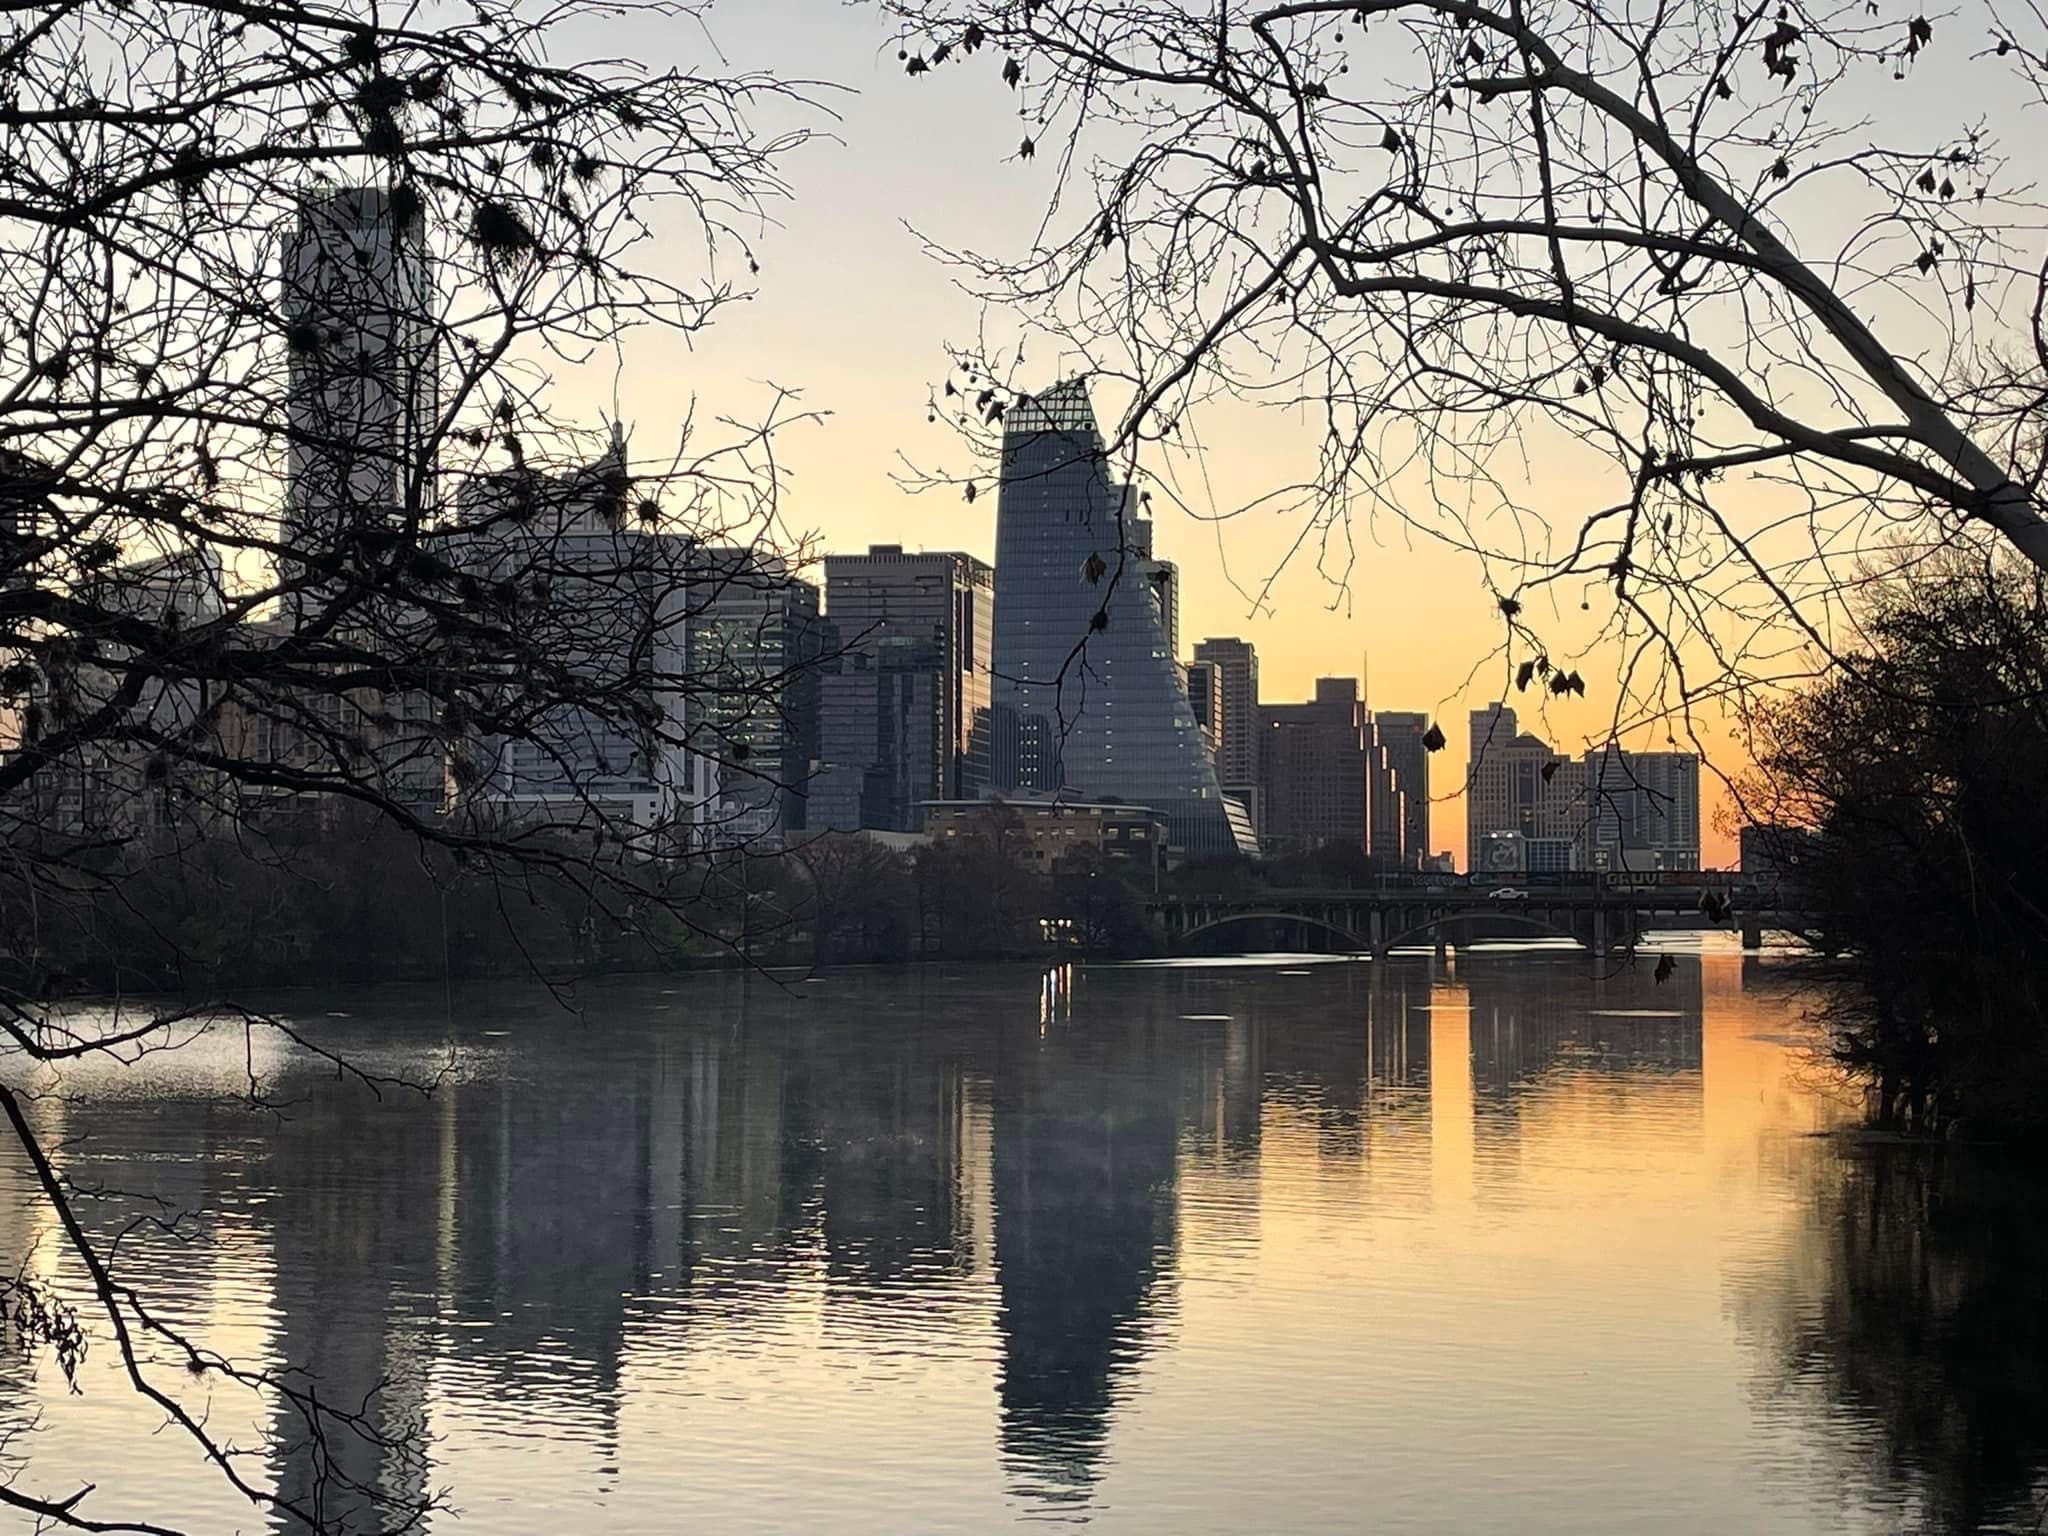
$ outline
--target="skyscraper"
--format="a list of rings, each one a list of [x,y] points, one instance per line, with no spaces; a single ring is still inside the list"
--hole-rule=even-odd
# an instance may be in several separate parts
[[[1153,557],[1150,522],[1140,514],[1129,487],[1114,482],[1083,380],[1073,378],[1010,408],[1005,425],[998,510],[994,657],[996,724],[995,788],[1072,792],[1146,805],[1167,815],[1175,845],[1195,856],[1256,851],[1243,804],[1224,795],[1173,655],[1173,572]]]
[[[1402,869],[1415,867],[1406,843],[1406,797],[1398,784],[1387,748],[1376,740],[1373,721],[1367,718],[1364,728],[1365,753],[1364,757],[1366,852],[1385,868]]]
[[[1429,768],[1430,754],[1423,743],[1429,729],[1429,716],[1418,712],[1376,711],[1370,718],[1373,743],[1380,749],[1395,792],[1401,798],[1400,859],[1404,868],[1420,869],[1431,851]]]
[[[788,833],[806,829],[807,782],[817,750],[820,657],[826,649],[816,586],[795,576],[784,559],[745,547],[700,547],[695,551],[689,586],[688,671],[704,702],[691,727],[703,750],[720,762],[720,804],[713,833],[729,840],[771,844]]]
[[[1260,705],[1261,782],[1265,793],[1264,842],[1270,852],[1304,853],[1325,846],[1341,846],[1364,852],[1367,838],[1367,756],[1363,710],[1356,678],[1319,678],[1311,702]]]
[[[405,209],[382,187],[342,187],[303,200],[283,251],[282,301],[289,372],[286,542],[310,554],[337,550],[343,530],[374,520],[416,529],[432,508],[433,448],[440,415],[439,304],[418,209]]]
[[[886,641],[901,640],[928,647],[941,714],[929,775],[920,766],[909,771],[931,782],[918,792],[921,799],[969,798],[986,786],[990,771],[994,572],[985,562],[959,552],[906,553],[899,545],[875,545],[864,555],[828,555],[825,559],[825,611],[844,651],[873,657]],[[850,676],[865,669],[842,668]]]
[[[1701,854],[1698,755],[1682,752],[1633,752],[1612,744],[1587,752],[1582,768],[1586,810],[1581,829],[1581,864],[1588,869],[1639,870],[1698,870]]]
[[[866,649],[846,649],[824,661],[825,673],[819,679],[818,762],[810,780],[805,819],[805,831],[918,830],[918,805],[948,796],[939,788],[949,756],[945,727],[949,704],[944,651],[936,641],[891,636]]]
[[[47,828],[74,833],[133,832],[201,826],[221,815],[221,780],[191,759],[220,751],[222,684],[145,674],[131,702],[122,702],[130,648],[109,638],[60,676],[66,708],[79,716],[98,711],[108,721],[102,730],[60,752],[30,782],[37,820]],[[209,546],[197,545],[86,572],[76,589],[80,598],[105,612],[196,632],[223,619],[227,592],[221,555]],[[38,675],[29,700],[31,709],[49,715],[55,678]]]
[[[463,799],[571,825],[603,819],[649,838],[648,851],[698,842],[717,789],[711,765],[686,747],[691,703],[682,688],[687,664],[687,595],[694,554],[686,538],[626,521],[620,512],[631,481],[621,443],[610,456],[571,473],[551,476],[527,469],[471,478],[458,491],[458,530],[452,544],[463,571],[490,582],[548,594],[521,619],[520,638],[538,655],[570,669],[592,696],[609,700],[605,710],[564,702],[525,707],[521,736],[463,743],[453,772]]]
[[[1258,769],[1257,709],[1259,701],[1259,674],[1257,653],[1252,643],[1233,637],[1212,637],[1199,642],[1193,649],[1194,660],[1215,665],[1221,678],[1222,710],[1218,732],[1217,771],[1224,785],[1250,784],[1256,781]]]
[[[1581,768],[1539,737],[1519,731],[1514,708],[1497,703],[1471,713],[1467,787],[1467,871],[1486,867],[1486,838],[1493,833],[1519,833],[1524,839],[1568,842],[1580,836],[1586,816]]]

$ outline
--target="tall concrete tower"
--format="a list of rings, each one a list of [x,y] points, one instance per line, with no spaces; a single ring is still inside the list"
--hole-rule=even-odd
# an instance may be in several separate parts
[[[346,531],[379,521],[401,530],[416,528],[432,508],[432,454],[440,411],[438,303],[419,214],[394,206],[393,193],[377,187],[343,187],[310,196],[302,203],[283,252],[283,308],[289,368],[287,538],[302,556],[337,552]]]

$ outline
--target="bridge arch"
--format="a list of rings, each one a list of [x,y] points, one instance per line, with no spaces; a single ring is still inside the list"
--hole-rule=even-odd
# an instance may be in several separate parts
[[[1277,909],[1243,912],[1233,911],[1190,928],[1173,939],[1173,948],[1185,948],[1202,935],[1236,925],[1261,921],[1281,923],[1319,931],[1335,936],[1351,949],[1361,953],[1369,952],[1371,948],[1369,937],[1336,923],[1302,913]]]

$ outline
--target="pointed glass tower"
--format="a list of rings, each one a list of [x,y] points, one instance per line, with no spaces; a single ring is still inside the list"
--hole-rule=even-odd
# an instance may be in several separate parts
[[[1257,852],[1243,806],[1220,793],[1215,769],[1173,653],[1176,572],[1154,556],[1150,527],[1129,487],[1114,482],[1083,379],[1074,378],[1016,404],[1006,418],[998,508],[994,624],[995,786],[999,791],[1062,792],[1144,805],[1167,815],[1174,844],[1191,857]]]

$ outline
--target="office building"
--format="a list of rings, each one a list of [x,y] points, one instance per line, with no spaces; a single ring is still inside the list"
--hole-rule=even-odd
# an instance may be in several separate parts
[[[808,786],[805,831],[916,831],[919,806],[934,795],[945,776],[949,700],[947,659],[939,642],[891,636],[860,650],[841,648],[825,660],[819,688],[818,759]]]
[[[436,451],[441,431],[441,301],[429,259],[420,212],[383,187],[357,186],[324,189],[303,198],[282,249],[281,308],[288,374],[286,483],[278,576],[281,617],[293,629],[317,619],[327,633],[372,655],[415,656],[430,642],[432,623],[419,611],[376,592],[369,580],[350,576],[379,541],[360,539],[362,531],[414,537],[437,520]],[[434,701],[421,691],[367,687],[340,694],[314,694],[305,701],[309,727],[290,747],[301,767],[359,781],[417,814],[435,814],[446,806],[446,765]],[[335,743],[361,743],[361,754],[343,753]]]
[[[1702,867],[1698,755],[1673,751],[1635,752],[1610,744],[1587,753],[1582,768],[1586,811],[1580,830],[1581,866],[1592,870],[1696,870]]]
[[[1540,738],[1520,731],[1514,708],[1496,703],[1470,715],[1470,746],[1467,775],[1467,870],[1484,870],[1489,834],[1513,832],[1526,839],[1579,839],[1586,820],[1583,769]]]
[[[837,651],[871,658],[886,641],[907,641],[928,649],[941,716],[928,779],[917,765],[904,766],[918,787],[911,799],[971,798],[988,785],[993,737],[990,715],[993,632],[994,570],[984,562],[960,552],[906,552],[897,545],[875,545],[862,555],[827,555],[824,560],[824,610],[836,633]],[[837,761],[834,746],[821,746],[821,770],[871,766]],[[873,667],[844,668],[849,675],[874,671]],[[891,665],[900,670],[902,652]],[[835,749],[845,751],[845,737]]]
[[[361,186],[329,189],[304,199],[283,248],[282,301],[288,369],[286,543],[313,556],[341,552],[347,531],[378,520],[399,528],[420,528],[434,509],[434,448],[440,428],[440,308],[419,213],[399,206],[387,189]],[[307,612],[326,594],[306,587],[310,573],[287,558],[278,575],[291,586],[287,608]]]
[[[719,765],[719,798],[712,835],[720,842],[770,848],[805,828],[809,775],[818,755],[820,660],[828,651],[817,586],[796,576],[785,559],[749,547],[699,546],[693,551],[688,590],[688,672],[701,707],[692,712],[692,742]]]
[[[1085,849],[1097,855],[1106,866],[1120,866],[1145,887],[1155,889],[1166,865],[1169,842],[1168,819],[1150,808],[1117,802],[1097,803],[1068,799],[1024,799],[932,802],[920,808],[925,833],[935,845],[964,838],[991,838],[1005,821],[1017,862],[1040,873],[1052,873],[1068,856]]]
[[[1261,704],[1260,709],[1260,781],[1267,795],[1264,809],[1267,851],[1274,853],[1303,853],[1331,845],[1365,851],[1367,830],[1367,757],[1363,710],[1356,678],[1321,678],[1316,681],[1314,699],[1300,704]]]
[[[518,731],[452,743],[450,770],[458,800],[473,812],[562,826],[604,825],[642,853],[667,853],[701,844],[718,799],[715,766],[690,748],[692,697],[687,629],[694,550],[689,541],[619,515],[631,482],[621,442],[610,456],[562,476],[523,470],[472,477],[457,492],[457,531],[450,542],[461,570],[497,588],[547,592],[510,630],[522,654],[506,659],[521,671],[540,663],[565,667],[592,704],[511,694],[496,703],[495,714],[518,723]]]
[[[1256,783],[1258,771],[1257,709],[1259,702],[1259,677],[1257,652],[1251,643],[1234,637],[1214,637],[1198,642],[1193,651],[1194,661],[1215,667],[1220,680],[1221,706],[1218,724],[1214,727],[1217,738],[1216,769],[1225,785]]]
[[[994,663],[995,789],[1057,791],[1095,801],[1112,798],[1152,807],[1167,817],[1175,846],[1196,857],[1256,851],[1243,803],[1224,795],[1171,647],[1176,625],[1173,571],[1155,558],[1150,524],[1129,488],[1114,482],[1083,380],[1073,379],[1010,406],[1005,423],[997,524]]]
[[[1429,752],[1423,742],[1430,728],[1429,717],[1420,712],[1374,711],[1369,721],[1372,742],[1382,753],[1393,791],[1400,796],[1400,867],[1418,871],[1431,851]]]
[[[218,706],[227,689],[217,683],[146,676],[132,703],[121,704],[128,648],[116,640],[103,640],[91,661],[80,660],[67,669],[40,668],[27,702],[32,714],[60,723],[98,714],[109,717],[102,728],[56,756],[30,779],[33,824],[47,831],[79,835],[173,834],[202,827],[221,814],[221,776],[191,763],[187,754],[219,754],[222,746]],[[221,557],[209,548],[193,546],[88,572],[77,596],[105,612],[197,634],[221,623],[226,609]]]
[[[1365,727],[1366,851],[1375,861],[1391,871],[1414,867],[1406,845],[1406,817],[1405,796],[1398,784],[1389,751],[1376,741],[1369,718]]]

